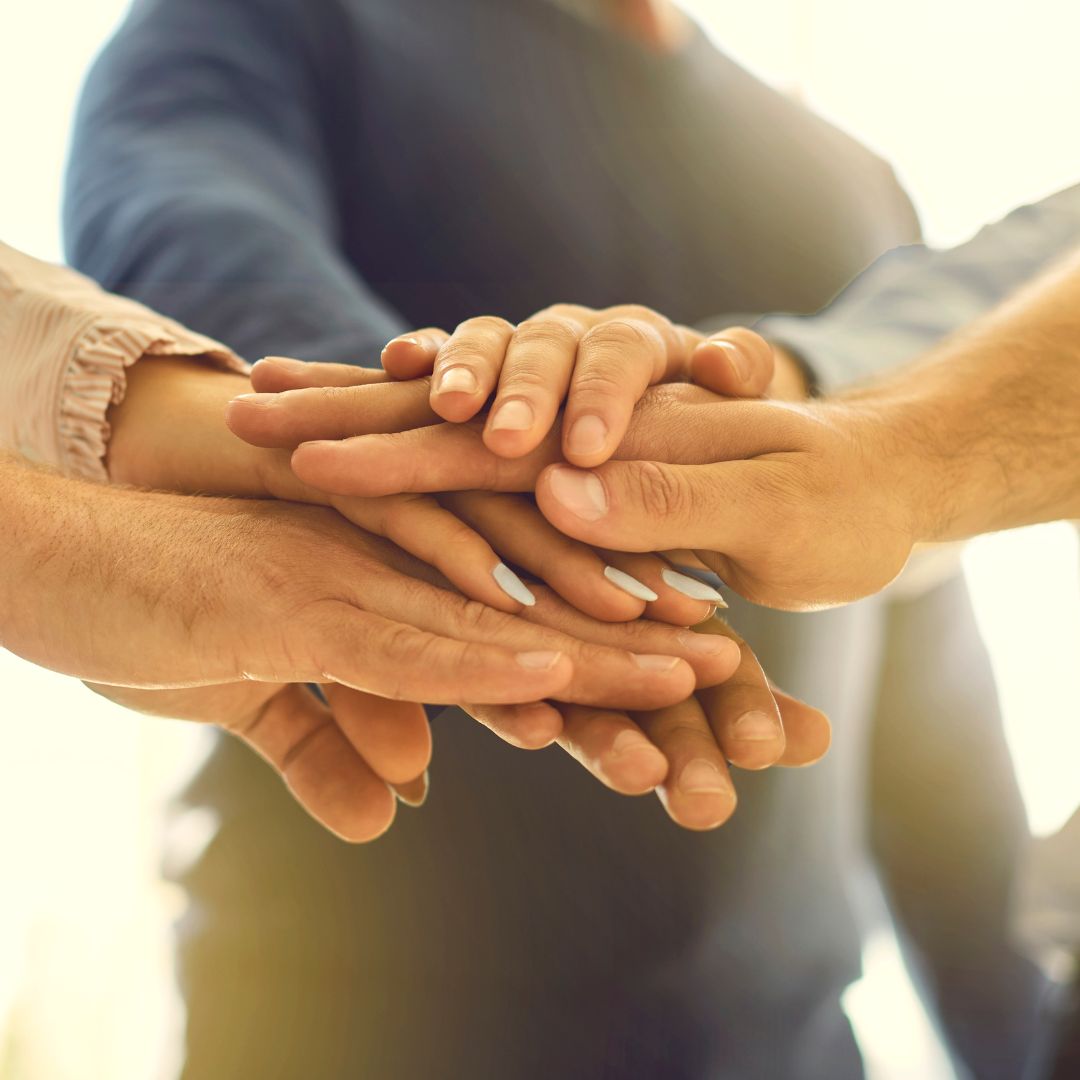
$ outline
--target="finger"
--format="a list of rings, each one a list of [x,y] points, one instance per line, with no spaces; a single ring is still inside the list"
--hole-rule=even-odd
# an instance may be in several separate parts
[[[293,470],[308,484],[338,494],[374,496],[398,493],[473,490],[532,491],[544,466],[563,460],[559,433],[554,429],[533,452],[519,459],[500,458],[485,447],[478,424],[422,426],[421,430],[402,430],[403,424],[389,434],[372,434],[339,442],[315,441],[305,443],[293,454]],[[772,402],[726,402],[701,388],[675,383],[649,392],[658,396],[642,404],[616,458],[638,462],[664,461],[687,465],[704,464],[802,449],[808,437],[809,420],[794,406]],[[365,388],[364,430],[390,432],[394,423],[411,420],[399,398],[386,403],[381,396],[408,393],[418,384],[406,383]],[[659,547],[690,547],[682,538]],[[413,428],[428,423],[421,418],[412,417]]]
[[[741,327],[734,327],[715,333],[697,346],[690,358],[691,376],[694,382],[718,393],[738,397],[757,397],[766,394],[775,372],[775,360],[772,346],[755,332]]]
[[[647,588],[656,599],[646,604],[645,615],[650,619],[686,627],[693,626],[709,618],[719,606],[727,606],[718,591],[679,571],[662,558],[651,554],[624,553],[598,548],[611,566],[629,574]]]
[[[468,525],[494,547],[504,559],[543,581],[569,602],[587,614],[602,620],[623,621],[639,617],[645,609],[645,599],[653,593],[626,574],[612,576],[606,563],[589,547],[566,537],[546,521],[527,496],[481,492],[441,495],[440,500],[455,519]]]
[[[362,528],[391,540],[405,551],[435,568],[464,595],[502,611],[514,613],[536,602],[532,592],[468,520],[456,513],[453,507],[446,509],[430,496],[400,495],[373,499],[336,497],[332,505],[346,518]],[[513,553],[500,549],[503,556],[514,562]],[[557,531],[544,521],[545,526],[558,536]]]
[[[741,662],[735,673],[722,684],[699,691],[698,698],[727,760],[740,768],[758,770],[777,764],[786,752],[786,737],[781,715],[768,680],[751,648],[720,619],[713,619],[696,629],[704,635],[721,635],[740,644]]]
[[[549,746],[561,735],[563,728],[563,717],[559,709],[550,703],[535,702],[521,705],[483,705],[469,704],[462,706],[463,710],[510,744],[521,749],[536,750]]]
[[[641,729],[663,753],[668,763],[667,777],[658,791],[661,803],[672,819],[683,827],[699,830],[715,828],[729,819],[736,807],[736,794],[726,762],[701,706],[694,697],[681,703],[647,714],[633,713]]]
[[[321,490],[343,495],[377,496],[414,492],[444,492],[466,490],[531,491],[544,466],[561,458],[557,432],[552,432],[533,453],[521,458],[511,460],[494,454],[484,445],[478,424],[447,424],[388,434],[371,435],[339,441],[313,441],[297,447],[291,459],[293,471],[302,480]]]
[[[320,439],[335,440],[390,430],[407,430],[437,423],[439,418],[429,409],[427,381],[401,383],[385,382],[354,386],[330,386],[288,390],[281,393],[241,395],[226,405],[225,421],[231,431],[245,441],[261,447],[292,448],[309,440]]]
[[[816,763],[827,753],[831,742],[831,724],[824,713],[770,684],[775,700],[780,711],[785,732],[786,744],[784,753],[777,764],[787,767],[802,767]]]
[[[564,720],[564,730],[558,741],[562,747],[600,781],[613,790],[626,795],[641,795],[656,789],[668,773],[668,760],[626,713],[574,705],[561,706]]]
[[[369,841],[387,831],[395,816],[395,799],[387,786],[360,757],[335,724],[330,710],[302,686],[289,686],[276,696],[245,727],[233,731],[277,768],[295,797],[314,818],[341,838],[356,843]]]
[[[283,357],[272,356],[261,359],[253,366],[250,377],[253,389],[261,393],[276,393],[299,389],[325,387],[349,387],[382,384],[388,381],[387,373],[379,370],[350,364],[311,362]]]
[[[450,637],[357,609],[344,601],[326,601],[287,629],[290,655],[298,657],[288,681],[338,682],[383,698],[453,705],[474,697],[496,704],[536,701],[565,692],[573,677],[573,664],[563,650],[547,648],[514,648],[456,637]],[[428,619],[431,624],[454,622],[456,632],[466,629],[468,616],[458,611],[458,619]],[[416,596],[444,592],[414,581]],[[506,619],[513,618],[480,606],[481,610]],[[662,692],[666,680],[656,679]],[[532,635],[533,643],[542,636]],[[462,605],[469,603],[455,596]]]
[[[613,316],[597,323],[581,337],[565,409],[563,428],[563,450],[567,461],[582,467],[594,466],[608,460],[625,436],[634,407],[649,386],[667,379],[677,370],[685,370],[687,361],[680,337],[668,321],[646,309],[617,309],[629,313]]]
[[[695,651],[694,641],[701,637],[658,625],[652,633],[632,630],[637,624],[611,624],[595,621],[554,599],[550,591],[536,586],[538,608],[542,590],[547,610],[553,602],[566,609],[565,623],[581,626],[584,632],[558,630],[528,617],[536,608],[525,608],[520,616],[513,616],[467,600],[455,594],[402,575],[401,585],[367,597],[369,611],[408,625],[417,633],[424,631],[496,651],[496,657],[513,652],[559,654],[569,668],[570,678],[556,691],[531,692],[535,683],[487,677],[497,696],[479,686],[466,699],[491,704],[523,703],[551,698],[583,704],[615,707],[655,708],[686,698],[700,680],[726,676],[732,669],[728,652]],[[383,696],[426,701],[462,701],[460,695],[450,699],[399,688],[394,693],[359,685]],[[611,635],[611,640],[627,642],[630,648],[591,643],[585,633],[600,633],[607,627],[625,628],[620,635]],[[467,655],[462,658],[475,670],[481,665]],[[335,674],[334,681],[357,684]],[[464,670],[458,677],[459,685],[467,679]],[[656,652],[649,649],[652,644],[664,646]],[[441,652],[434,650],[435,661],[441,661]],[[427,679],[428,671],[416,673]]]
[[[551,465],[538,477],[535,500],[545,517],[561,532],[592,545],[627,551],[652,551],[681,546],[725,552],[743,550],[747,544],[761,541],[761,516],[750,513],[751,498],[747,497],[745,480],[759,477],[762,484],[784,465],[778,462],[724,462],[709,466],[686,466],[648,461],[633,462],[613,461],[587,471],[563,465]]]
[[[407,784],[425,771],[430,763],[432,746],[430,728],[422,705],[412,702],[396,701],[375,697],[341,685],[327,684],[322,688],[336,723],[351,745],[378,777],[391,784]]]
[[[398,380],[411,379],[432,374],[439,349],[450,336],[445,330],[429,327],[396,337],[389,342],[382,351],[381,360],[384,369],[391,378]]]
[[[431,407],[438,415],[451,422],[462,422],[471,418],[482,408],[495,387],[513,329],[506,320],[491,316],[483,316],[462,322],[440,348],[435,359],[430,394]]]
[[[678,656],[692,668],[695,676],[694,686],[701,687],[724,681],[736,671],[742,659],[739,644],[719,636],[704,635],[645,619],[622,623],[604,622],[590,618],[543,586],[534,587],[537,604],[523,612],[519,619],[535,625],[548,627],[579,641],[641,654]],[[578,702],[608,706],[615,704],[611,699],[593,699]],[[564,692],[554,696],[562,700],[572,700]]]
[[[516,328],[507,346],[496,395],[485,426],[483,438],[486,446],[495,453],[505,457],[519,457],[532,451],[552,428],[569,386],[580,339],[586,328],[584,323],[567,315],[547,313],[525,321]]]

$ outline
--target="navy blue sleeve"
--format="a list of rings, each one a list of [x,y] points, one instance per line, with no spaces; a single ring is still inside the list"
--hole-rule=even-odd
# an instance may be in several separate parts
[[[340,255],[332,138],[333,88],[324,58],[335,55],[338,9],[333,2],[299,3],[288,0],[141,0],[96,62],[88,78],[76,123],[65,200],[65,240],[70,263],[114,291],[129,295],[230,345],[250,360],[272,352],[374,365],[385,342],[405,328],[400,318],[371,291]]]

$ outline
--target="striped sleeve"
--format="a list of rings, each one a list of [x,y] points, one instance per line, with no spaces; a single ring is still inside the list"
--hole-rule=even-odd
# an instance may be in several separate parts
[[[0,446],[14,450],[31,460],[53,465],[66,473],[106,481],[104,459],[109,433],[107,409],[123,399],[127,368],[144,357],[191,357],[231,371],[246,372],[248,367],[228,348],[130,300],[106,293],[88,279],[72,271],[41,262],[0,243]]]

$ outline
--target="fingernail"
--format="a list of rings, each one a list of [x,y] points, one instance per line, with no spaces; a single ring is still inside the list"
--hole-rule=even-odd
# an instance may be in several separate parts
[[[557,664],[563,654],[558,651],[533,651],[517,653],[517,661],[522,667],[533,670],[549,670]]]
[[[437,388],[438,392],[451,393],[462,393],[471,394],[477,392],[479,386],[477,378],[473,371],[465,367],[456,366],[445,369],[440,375]]]
[[[665,655],[645,654],[631,654],[634,661],[640,668],[651,671],[672,671],[679,662],[679,658]]]
[[[697,600],[708,601],[724,608],[728,607],[723,597],[716,589],[697,579],[668,568],[662,571],[662,580],[671,588],[684,595]]]
[[[239,395],[232,399],[233,402],[242,401],[248,404],[263,405],[267,405],[278,399],[279,395],[272,393],[251,393]]]
[[[733,738],[742,741],[771,741],[776,739],[779,733],[776,719],[763,712],[751,712],[742,716],[733,726]]]
[[[418,347],[422,345],[420,338],[413,335],[403,336],[392,339],[383,348],[380,355],[384,357],[391,347],[399,343],[403,343]]]
[[[625,592],[637,599],[650,602],[658,599],[658,595],[643,583],[623,571],[611,566],[606,566],[603,572],[606,579]]]
[[[498,430],[512,430],[516,431],[527,430],[532,427],[535,422],[535,414],[530,404],[526,401],[514,399],[506,402],[499,406],[491,418],[489,429],[493,431]]]
[[[594,415],[585,415],[573,423],[567,438],[566,448],[568,452],[578,455],[587,455],[597,453],[605,447],[609,432],[608,426],[601,417]]]
[[[274,356],[268,356],[261,359],[259,363],[268,363],[287,371],[294,372],[299,372],[305,370],[308,366],[305,361],[282,357]]]
[[[551,471],[549,480],[551,493],[554,499],[575,515],[587,521],[597,521],[607,513],[608,503],[606,491],[601,480],[593,473],[559,465]]]
[[[738,648],[735,642],[728,638],[717,635],[686,631],[678,634],[678,639],[685,649],[702,654],[715,656]]]
[[[724,350],[730,357],[740,380],[745,382],[749,379],[751,372],[749,360],[740,348],[732,342],[721,339],[712,339],[711,344]]]
[[[526,606],[535,606],[536,598],[517,574],[504,564],[500,562],[492,571],[492,575],[496,582],[503,591],[514,600]]]
[[[681,771],[677,783],[678,789],[684,794],[692,795],[715,794],[726,794],[731,789],[725,777],[716,764],[706,759],[691,760]]]
[[[400,802],[412,808],[418,808],[423,805],[427,798],[430,786],[429,773],[426,769],[422,776],[407,784],[394,786],[395,793]]]
[[[629,729],[624,729],[615,738],[608,753],[614,757],[620,757],[630,753],[638,753],[643,751],[660,752],[643,734]]]

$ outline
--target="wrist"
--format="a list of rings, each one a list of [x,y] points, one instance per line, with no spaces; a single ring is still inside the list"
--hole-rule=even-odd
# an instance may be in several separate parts
[[[145,358],[130,369],[123,400],[109,409],[108,418],[111,431],[106,463],[111,482],[173,492],[261,497],[268,494],[262,477],[260,451],[233,436],[223,422],[226,402],[249,389],[247,380],[237,374],[220,372],[191,359]]]
[[[938,543],[970,537],[983,530],[979,505],[1002,479],[999,469],[995,475],[992,458],[979,453],[961,429],[946,402],[937,399],[931,390],[902,385],[860,391],[848,406],[860,415],[863,423],[872,433],[871,443],[878,467],[875,483],[888,494],[902,527],[913,543]]]

